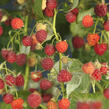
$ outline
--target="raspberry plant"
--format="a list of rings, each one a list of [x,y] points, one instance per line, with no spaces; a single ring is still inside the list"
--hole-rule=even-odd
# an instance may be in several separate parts
[[[1,52],[0,59],[0,95],[2,98],[0,105],[0,109],[61,109],[107,109],[109,105],[109,66],[108,62],[109,58],[108,56],[109,52],[108,48],[109,46],[109,22],[108,1],[102,0],[63,0],[64,1],[56,0],[16,0],[12,2],[16,9],[17,10],[11,11],[3,9],[0,10],[0,48]],[[0,1],[2,5],[8,0]]]

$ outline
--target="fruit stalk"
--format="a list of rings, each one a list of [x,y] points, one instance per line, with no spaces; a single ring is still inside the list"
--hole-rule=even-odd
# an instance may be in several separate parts
[[[57,41],[59,41],[59,39],[58,35],[56,31],[56,26],[55,28],[56,24],[56,19],[57,13],[56,9],[54,13],[53,24],[53,30]],[[59,71],[61,71],[62,67],[62,63],[61,58],[62,60],[62,55],[63,54],[59,53],[59,59],[60,57],[59,64]],[[64,98],[65,96],[64,91],[65,93],[64,83],[59,84],[61,85],[61,88],[62,92]]]
[[[28,83],[29,71],[29,66],[27,61],[25,72],[25,78],[24,76],[25,81],[24,86],[24,90],[26,90]],[[23,35],[27,35],[28,27],[28,16],[26,16],[25,21],[25,29],[24,27],[25,34]],[[28,59],[28,56],[27,57]]]

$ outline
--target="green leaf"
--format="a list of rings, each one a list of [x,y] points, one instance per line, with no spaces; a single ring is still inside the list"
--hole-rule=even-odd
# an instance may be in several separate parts
[[[79,0],[73,0],[73,4],[72,9],[76,8],[78,6],[79,2]]]
[[[83,21],[82,20],[85,15],[94,15],[94,8],[90,8],[92,9],[86,10],[84,11],[79,13],[77,18],[77,22]]]
[[[76,88],[78,88],[81,82],[82,76],[80,73],[75,73],[73,76],[71,81],[67,83],[66,88],[66,92],[68,97]]]
[[[34,12],[35,15],[37,20],[39,20],[44,18],[42,10],[42,0],[34,0],[33,8]]]
[[[3,102],[1,102],[0,105],[0,109],[12,109],[10,104],[6,104]]]

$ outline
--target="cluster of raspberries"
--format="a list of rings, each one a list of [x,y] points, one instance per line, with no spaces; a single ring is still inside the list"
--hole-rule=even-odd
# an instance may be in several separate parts
[[[103,75],[106,75],[109,69],[108,68],[107,64],[106,63],[102,63],[98,66],[95,65],[91,62],[89,62],[85,64],[82,66],[82,70],[85,71],[83,72],[90,75],[92,79],[97,80],[95,81],[100,81],[101,80]]]

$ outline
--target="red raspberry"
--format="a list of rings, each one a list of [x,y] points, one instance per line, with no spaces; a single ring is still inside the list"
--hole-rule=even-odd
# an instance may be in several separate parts
[[[31,46],[32,44],[32,37],[28,36],[24,36],[22,40],[23,45],[26,46]]]
[[[90,109],[90,104],[89,104],[85,102],[78,102],[77,105],[77,109]]]
[[[92,26],[93,24],[93,18],[89,15],[87,15],[83,17],[82,22],[83,26],[87,28]]]
[[[11,25],[13,29],[21,29],[24,25],[23,21],[21,20],[23,19],[17,18],[13,18],[11,22]]]
[[[84,46],[84,42],[83,38],[82,38],[78,36],[74,36],[76,37],[72,38],[72,41],[73,47],[78,49]]]
[[[102,66],[100,69],[101,74],[103,75],[107,74],[108,68],[106,66]]]
[[[40,88],[44,90],[47,90],[51,88],[52,87],[52,83],[48,80],[46,79],[42,79],[44,80],[41,80],[40,84]]]
[[[24,100],[20,98],[19,99],[13,100],[13,102],[11,104],[12,109],[23,109],[23,106]]]
[[[48,9],[50,8],[45,8],[44,13],[45,15],[49,17],[53,17],[54,15],[54,10]]]
[[[3,101],[7,104],[13,103],[12,102],[14,98],[12,94],[7,93],[7,95],[6,93],[3,97]]]
[[[51,70],[54,64],[54,61],[50,58],[44,58],[41,63],[42,64],[42,68],[45,70]]]
[[[2,49],[1,52],[2,57],[6,60],[7,60],[7,57],[9,50],[5,49]]]
[[[59,73],[57,78],[59,82],[69,82],[72,78],[72,77],[71,73],[66,70],[61,70]]]
[[[108,20],[103,24],[104,26],[104,30],[109,31],[109,20]]]
[[[93,63],[91,62],[89,62],[87,63],[82,66],[82,71],[83,69],[84,73],[89,74],[93,74],[94,70],[95,72],[95,67]]]
[[[107,5],[103,4],[97,4],[95,8],[94,9],[95,14],[98,16],[102,17],[106,15],[108,10]]]
[[[58,109],[57,103],[55,101],[51,100],[47,103],[47,109]]]
[[[52,10],[57,7],[57,2],[55,1],[47,1],[47,8],[51,9]]]
[[[99,70],[97,68],[92,75],[92,78],[96,80],[96,81],[100,81],[102,77],[102,76]]]
[[[43,93],[42,99],[43,97],[43,102],[47,103],[48,102],[49,102],[52,97],[52,94],[46,93],[44,95]]]
[[[3,28],[4,27],[0,26],[0,37],[3,33]]]
[[[16,62],[19,66],[23,66],[26,62],[26,54],[21,53],[23,54],[18,54],[16,57]]]
[[[3,89],[4,87],[4,82],[1,78],[0,80],[0,89]]]
[[[0,22],[2,18],[2,11],[0,9]]]
[[[59,101],[58,102],[59,108],[62,109],[69,109],[70,105],[70,101],[66,98],[64,98]]]
[[[55,53],[55,49],[53,45],[46,45],[44,49],[44,51],[46,55],[51,56]]]
[[[61,41],[57,43],[56,44],[56,48],[58,52],[62,53],[66,52],[67,48],[68,50],[68,45],[66,41]]]
[[[77,16],[79,12],[79,9],[78,8],[74,8],[74,9],[70,11]]]
[[[76,21],[76,15],[71,12],[70,12],[66,14],[66,20],[70,23],[72,23]]]
[[[39,40],[37,41],[41,43],[46,40],[47,36],[47,32],[45,30],[41,30],[36,33],[36,39]]]
[[[29,95],[27,101],[30,107],[32,108],[36,108],[41,104],[42,100],[41,96],[38,94],[33,93]]]
[[[11,75],[6,75],[5,80],[6,80],[6,84],[10,86],[15,85],[16,81],[15,77]]]
[[[102,56],[107,50],[107,44],[101,43],[102,44],[97,44],[94,46],[94,50],[97,55]]]
[[[106,88],[103,93],[105,98],[108,99],[109,99],[109,88]]]
[[[92,102],[91,105],[91,109],[102,109],[102,102],[100,101],[94,101],[96,102]]]
[[[41,81],[40,80],[42,77],[42,73],[39,71],[35,72],[31,72],[31,79],[35,82]]]
[[[87,39],[89,45],[92,46],[96,45],[100,38],[101,37],[97,34],[88,34]]]
[[[13,63],[16,62],[16,55],[13,51],[9,51],[7,55],[7,60],[9,63]]]
[[[21,74],[17,76],[16,79],[16,86],[21,87],[24,85],[24,76],[23,78],[22,74]]]

